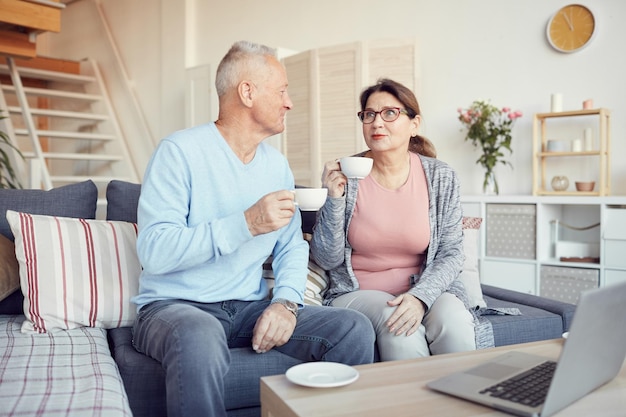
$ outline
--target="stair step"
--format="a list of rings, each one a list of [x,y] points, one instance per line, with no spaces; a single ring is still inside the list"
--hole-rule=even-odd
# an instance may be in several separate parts
[[[104,114],[97,114],[77,112],[56,110],[31,108],[30,110],[31,114],[36,116],[55,117],[77,119],[97,121],[106,121],[110,118]],[[12,113],[21,114],[23,110],[19,107],[15,106],[8,106],[7,110]]]
[[[123,136],[105,89],[96,63],[89,59],[73,66],[71,71],[54,71],[50,65],[45,70],[29,63],[17,67],[0,64],[0,75],[8,74],[13,82],[8,85],[0,84],[0,99],[3,94],[8,95],[10,106],[5,106],[11,118],[22,119],[11,130],[11,135],[20,138],[19,144],[29,138],[31,143],[22,152],[23,156],[32,161],[30,167],[30,184],[34,187],[50,188],[88,180],[96,181],[101,195],[107,183],[114,179],[137,181],[134,167],[125,162],[130,156],[123,140]],[[45,143],[40,142],[39,138],[46,139]],[[79,75],[83,70],[87,75]],[[28,81],[24,87],[23,79]],[[72,175],[73,171],[80,175]],[[81,142],[69,143],[76,140]],[[47,98],[51,100],[38,100]]]
[[[96,81],[95,77],[83,75],[79,75],[60,72],[49,71],[45,70],[23,67],[18,67],[18,71],[21,77],[38,79],[42,80],[67,83],[82,84],[92,83]],[[8,66],[5,64],[0,66],[0,74],[10,74]]]
[[[79,100],[90,101],[98,101],[102,100],[102,96],[98,95],[88,94],[49,89],[29,87],[24,87],[23,90],[26,95],[31,95],[40,97],[55,98],[62,98]],[[14,86],[8,86],[2,85],[2,90],[15,94],[16,92]]]
[[[83,132],[52,131],[48,130],[36,130],[36,134],[41,137],[51,137],[67,139],[74,139],[97,140],[104,140],[108,141],[117,139],[114,135],[97,133]],[[29,134],[27,129],[15,129],[15,134],[25,136]]]
[[[53,153],[45,152],[41,155],[47,159],[79,160],[80,161],[120,161],[124,159],[120,156],[116,155],[90,154],[76,153]],[[35,154],[31,153],[24,153],[25,158],[33,158]]]

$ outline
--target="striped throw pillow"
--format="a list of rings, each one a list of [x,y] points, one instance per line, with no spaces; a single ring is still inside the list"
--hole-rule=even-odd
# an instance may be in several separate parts
[[[307,277],[304,294],[304,305],[316,305],[321,306],[323,302],[321,293],[326,289],[328,282],[326,272],[313,261],[309,259]],[[270,256],[263,265],[263,278],[265,278],[267,285],[270,290],[274,288],[274,274],[272,268],[272,257]]]
[[[63,329],[71,329],[85,326],[90,327],[114,328],[132,325],[136,315],[136,306],[129,301],[137,292],[141,269],[136,250],[137,226],[133,223],[113,221],[79,219],[28,214],[9,210],[6,216],[15,238],[16,256],[19,264],[20,284],[24,297],[24,312],[26,319],[22,325],[22,333],[43,333]]]

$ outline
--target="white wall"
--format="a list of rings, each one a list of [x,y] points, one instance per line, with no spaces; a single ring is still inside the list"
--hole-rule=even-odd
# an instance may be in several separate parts
[[[359,40],[416,36],[420,44],[421,85],[417,92],[424,118],[422,133],[436,143],[440,157],[456,168],[461,177],[463,194],[480,193],[483,171],[474,163],[479,154],[464,140],[456,110],[478,99],[488,99],[498,106],[508,106],[524,111],[514,130],[514,152],[510,159],[515,169],[501,166],[498,170],[501,194],[531,194],[531,142],[533,113],[549,111],[550,93],[562,92],[564,109],[579,109],[584,99],[593,98],[596,105],[612,109],[612,172],[613,194],[626,195],[626,163],[617,156],[626,153],[626,118],[622,115],[626,105],[626,85],[620,75],[626,73],[626,56],[621,53],[626,28],[617,17],[626,15],[626,2],[615,0],[580,1],[592,9],[598,19],[598,32],[590,47],[573,54],[563,54],[552,50],[545,40],[546,21],[560,7],[571,2],[563,0],[528,0],[515,2],[498,0],[398,0],[391,2],[368,0],[318,0],[314,2],[291,0],[231,0],[227,2],[212,0],[107,0],[101,4],[112,28],[127,70],[136,87],[144,112],[157,139],[184,126],[184,69],[207,64],[214,68],[233,42],[246,39],[296,51],[300,51]],[[63,32],[68,27],[90,30],[84,19],[66,9],[62,22]],[[53,56],[64,41],[52,44],[50,52]],[[84,0],[67,8],[78,8],[80,3],[94,1]],[[80,41],[96,42],[87,35]],[[213,114],[217,106],[213,97]]]

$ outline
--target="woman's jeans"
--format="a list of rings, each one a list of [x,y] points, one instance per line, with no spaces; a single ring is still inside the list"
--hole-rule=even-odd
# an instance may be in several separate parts
[[[138,314],[133,330],[133,343],[136,349],[162,363],[166,376],[167,416],[225,416],[224,397],[224,378],[230,367],[230,348],[241,347],[250,347],[254,327],[257,319],[268,305],[270,301],[228,301],[209,304],[178,300],[162,300],[144,306]],[[295,329],[288,343],[274,349],[284,354],[303,361],[330,361],[353,365],[371,363],[374,358],[375,335],[370,320],[362,314],[353,310],[330,307],[306,306],[299,313]]]

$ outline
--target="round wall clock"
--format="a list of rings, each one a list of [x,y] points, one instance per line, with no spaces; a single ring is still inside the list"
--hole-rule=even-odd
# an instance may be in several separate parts
[[[590,43],[596,31],[596,20],[590,9],[585,6],[578,4],[571,4],[565,6],[560,9],[549,19],[546,30],[547,39],[551,46],[558,51],[568,53],[578,51]]]

